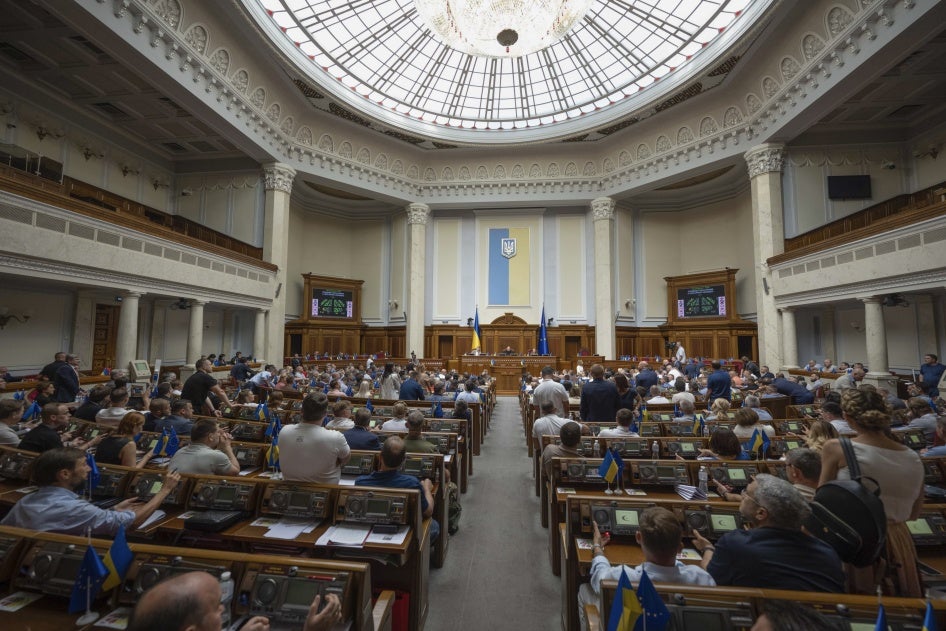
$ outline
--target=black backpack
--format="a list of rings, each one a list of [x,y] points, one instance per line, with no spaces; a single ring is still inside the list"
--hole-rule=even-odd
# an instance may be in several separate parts
[[[851,441],[847,438],[841,437],[840,442],[849,470],[851,480],[833,480],[819,487],[810,505],[811,513],[804,525],[809,533],[832,546],[843,561],[858,567],[865,567],[873,564],[885,550],[887,531],[885,511],[881,500],[879,484],[872,478],[862,477]],[[863,481],[870,481],[875,489],[868,488]]]

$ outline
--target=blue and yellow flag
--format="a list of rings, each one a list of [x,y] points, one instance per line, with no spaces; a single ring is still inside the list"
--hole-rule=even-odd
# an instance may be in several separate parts
[[[619,467],[611,450],[606,450],[603,461],[599,467],[598,471],[600,476],[606,480],[610,485],[616,479],[619,472]]]
[[[258,420],[266,422],[271,421],[271,414],[267,404],[263,403],[257,406],[257,416]]]
[[[127,543],[124,526],[120,525],[119,530],[114,539],[103,561],[103,563],[109,571],[109,576],[102,585],[102,589],[109,590],[120,585],[124,579],[133,560],[133,554]]]
[[[770,442],[767,433],[756,428],[753,433],[748,442],[744,445],[744,449],[750,453],[758,454],[760,451],[763,456],[768,450]]]
[[[472,336],[472,341],[471,350],[482,350],[481,346],[482,336],[479,323],[478,312],[478,305],[476,308],[473,326]]]
[[[30,406],[26,408],[20,420],[32,420],[38,418],[41,414],[41,406],[35,401],[33,401]]]
[[[273,469],[279,469],[279,457],[278,434],[274,434],[269,448],[267,449],[266,454],[267,465]]]
[[[889,631],[885,611],[883,604],[880,604],[879,606],[877,618],[875,624],[875,631]]]
[[[370,398],[366,401],[366,404],[365,406],[368,411],[372,413],[374,408]]]
[[[623,569],[617,587],[608,620],[607,631],[633,631],[637,622],[641,617],[643,611],[625,569]]]
[[[705,423],[703,415],[697,415],[693,425],[693,432],[694,436],[703,436],[705,433]]]
[[[177,452],[180,447],[180,441],[178,436],[173,428],[171,428],[167,442],[165,448],[165,454],[169,457],[173,456]]]
[[[433,409],[433,418],[443,418],[444,414],[442,406],[440,401],[436,401],[436,403]]]
[[[166,450],[169,437],[166,429],[164,429],[153,449],[153,456],[158,457],[166,455]]]
[[[488,233],[488,297],[490,305],[513,305],[528,306],[531,301],[531,278],[530,229],[526,227],[511,227],[509,228],[489,228]]]
[[[86,463],[90,470],[87,478],[87,482],[89,493],[96,488],[100,480],[100,472],[97,466],[97,464],[92,453],[86,451]]]
[[[89,605],[97,596],[108,573],[107,569],[94,549],[90,544],[87,548],[72,590],[68,609],[68,613],[76,613],[86,610]]]
[[[927,604],[922,629],[922,631],[937,631],[937,625],[935,619],[935,614],[931,602],[927,600]]]

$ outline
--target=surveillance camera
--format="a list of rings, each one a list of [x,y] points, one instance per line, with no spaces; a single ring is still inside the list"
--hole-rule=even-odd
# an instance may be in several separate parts
[[[896,169],[896,164],[890,161],[885,161],[881,164],[881,168],[888,170],[892,170]]]

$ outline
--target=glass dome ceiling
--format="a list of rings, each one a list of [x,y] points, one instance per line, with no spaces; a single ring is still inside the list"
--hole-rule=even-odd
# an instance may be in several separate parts
[[[476,56],[449,47],[427,26],[412,0],[242,0],[250,15],[297,69],[339,101],[384,124],[432,138],[473,143],[530,142],[560,137],[627,116],[698,76],[745,35],[775,0],[594,0],[586,14],[560,39],[544,49],[522,56]]]

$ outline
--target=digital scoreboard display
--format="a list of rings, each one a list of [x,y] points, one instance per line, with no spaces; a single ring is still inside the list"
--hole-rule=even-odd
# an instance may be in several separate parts
[[[313,289],[311,301],[311,317],[353,318],[353,310],[353,293],[349,291],[333,289]]]
[[[677,317],[683,318],[696,317],[718,317],[727,315],[727,305],[724,285],[709,285],[677,289]]]

